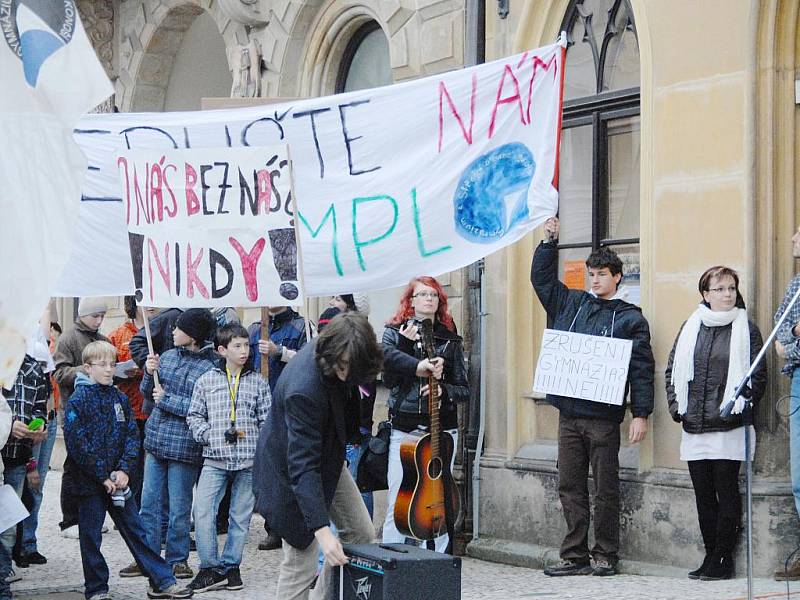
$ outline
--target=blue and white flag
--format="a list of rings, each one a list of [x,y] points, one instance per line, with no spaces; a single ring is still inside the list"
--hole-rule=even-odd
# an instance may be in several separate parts
[[[0,386],[7,387],[13,380],[26,350],[26,339],[48,302],[54,283],[60,276],[72,248],[87,160],[73,140],[72,132],[79,118],[113,93],[113,89],[83,29],[74,0],[0,0],[0,88],[0,138],[4,147],[0,171],[0,279]]]

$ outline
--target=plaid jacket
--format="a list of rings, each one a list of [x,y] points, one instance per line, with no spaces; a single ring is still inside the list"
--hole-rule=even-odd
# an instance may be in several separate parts
[[[164,389],[166,395],[154,406],[146,423],[144,448],[158,459],[165,460],[172,460],[194,464],[202,464],[202,450],[199,444],[195,442],[188,427],[186,419],[196,381],[205,373],[214,367],[219,357],[209,344],[197,353],[181,348],[174,348],[164,353],[161,357],[158,371],[161,385]],[[145,370],[141,386],[145,404],[153,404],[154,380]]]
[[[231,400],[227,375],[224,363],[200,376],[195,385],[190,408],[186,419],[195,440],[203,446],[203,455],[205,459],[225,464],[225,470],[240,470],[252,466],[259,432],[262,425],[266,420],[271,403],[271,397],[268,383],[247,364],[241,373],[236,400],[236,428],[245,434],[234,444],[226,443],[224,433],[231,425]]]
[[[18,372],[12,390],[3,389],[3,394],[11,409],[14,421],[21,421],[27,424],[37,417],[45,418],[47,411],[47,402],[49,395],[49,386],[47,378],[37,361],[27,354]],[[9,436],[7,444],[3,447],[1,452],[3,459],[13,459],[26,460],[31,457],[32,444],[30,440],[22,440]]]
[[[792,330],[800,321],[800,300],[793,306],[784,322],[778,330],[776,337],[784,347],[786,352],[785,364],[781,372],[791,377],[795,369],[800,367],[800,337],[795,336]],[[792,279],[788,286],[783,299],[774,316],[774,322],[777,323],[794,295],[800,287],[800,273]]]

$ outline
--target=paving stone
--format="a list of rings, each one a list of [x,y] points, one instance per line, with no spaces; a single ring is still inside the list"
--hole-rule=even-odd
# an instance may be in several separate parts
[[[546,577],[541,571],[464,558],[462,566],[462,600],[582,599],[601,600],[744,600],[747,595],[746,579],[717,582],[705,582],[665,577],[622,575],[601,578],[588,576],[557,578]],[[61,472],[51,471],[47,479],[39,529],[39,549],[48,559],[48,564],[19,570],[24,579],[11,585],[15,598],[26,600],[76,600],[83,597],[82,588],[83,581],[78,541],[62,538],[57,524],[60,519],[59,496]],[[205,600],[229,600],[274,599],[281,551],[257,551],[257,545],[264,535],[262,518],[254,516],[245,550],[241,572],[245,588],[240,591],[212,591],[197,596]],[[146,580],[142,578],[119,578],[118,571],[131,562],[131,557],[121,538],[107,519],[110,530],[103,538],[103,551],[109,566],[111,595],[116,600],[140,599],[146,597]],[[755,598],[772,600],[787,596],[786,584],[760,578],[754,582]],[[800,582],[791,582],[790,598],[800,598]],[[197,570],[197,553],[191,553],[189,564]]]

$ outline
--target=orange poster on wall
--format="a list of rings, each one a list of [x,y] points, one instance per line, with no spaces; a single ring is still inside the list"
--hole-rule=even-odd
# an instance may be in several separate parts
[[[581,260],[569,260],[564,262],[564,283],[569,289],[584,290],[585,288],[585,262]]]

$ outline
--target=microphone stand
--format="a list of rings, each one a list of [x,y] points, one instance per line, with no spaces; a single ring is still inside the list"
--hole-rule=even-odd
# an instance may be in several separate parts
[[[742,412],[745,434],[746,511],[747,519],[746,537],[747,543],[747,574],[748,600],[753,600],[753,556],[752,497],[752,465],[750,449],[752,443],[750,427],[753,422],[751,398],[745,398],[745,405]],[[736,400],[741,397],[755,371],[763,359],[776,336],[778,331],[788,316],[791,309],[800,297],[800,287],[799,287],[765,342],[762,348],[751,364],[748,370],[735,390],[733,400],[729,405],[728,409],[723,411],[724,417],[729,414]]]

